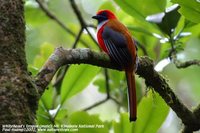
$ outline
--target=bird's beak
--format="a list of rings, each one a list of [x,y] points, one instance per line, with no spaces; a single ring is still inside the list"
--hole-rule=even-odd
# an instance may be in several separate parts
[[[100,17],[97,15],[91,17],[94,19],[98,19]]]
[[[104,16],[100,15],[96,15],[92,17],[93,19],[100,20],[104,20],[108,19]]]

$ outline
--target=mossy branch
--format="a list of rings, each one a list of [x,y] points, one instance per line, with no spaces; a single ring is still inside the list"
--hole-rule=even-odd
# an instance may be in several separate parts
[[[101,67],[113,69],[120,70],[114,63],[110,61],[109,57],[104,53],[98,53],[93,51],[89,49],[63,49],[62,47],[58,47],[54,52],[49,58],[46,62],[45,64],[36,77],[36,81],[35,81],[39,89],[40,94],[42,94],[50,82],[56,72],[61,66],[71,64],[88,64]],[[187,129],[188,130],[195,131],[199,129],[200,129],[200,124],[199,107],[193,112],[188,109],[178,98],[167,83],[166,79],[157,72],[154,70],[153,61],[148,57],[140,57],[139,60],[139,64],[136,73],[137,74],[141,77],[145,79],[145,81],[146,85],[152,87],[155,91],[159,93],[160,95],[165,101],[174,111],[177,115],[182,121]]]
[[[193,65],[200,66],[200,60],[198,60],[196,59],[183,62],[180,61],[175,58],[176,59],[173,59],[175,64],[177,68],[185,68],[189,67]]]

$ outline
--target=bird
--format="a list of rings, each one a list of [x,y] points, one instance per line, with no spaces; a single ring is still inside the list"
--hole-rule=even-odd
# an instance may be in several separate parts
[[[136,41],[132,38],[131,34],[128,30],[127,27],[120,22],[114,13],[109,10],[105,9],[106,10],[99,10],[94,17],[93,15],[92,18],[97,20],[98,21],[97,30],[97,38],[99,46],[105,53],[107,53],[111,60],[112,61],[118,65],[121,69],[125,71],[127,82],[128,89],[129,117],[130,122],[135,121],[136,121],[137,117],[137,105],[135,77],[135,70],[136,72],[138,62],[137,53]]]

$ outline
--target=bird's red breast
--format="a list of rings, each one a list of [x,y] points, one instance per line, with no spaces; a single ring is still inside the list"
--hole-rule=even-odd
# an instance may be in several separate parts
[[[108,54],[108,51],[104,43],[104,41],[102,37],[103,29],[104,31],[104,26],[105,26],[107,22],[100,27],[99,28],[97,33],[97,37],[99,45],[102,50]]]

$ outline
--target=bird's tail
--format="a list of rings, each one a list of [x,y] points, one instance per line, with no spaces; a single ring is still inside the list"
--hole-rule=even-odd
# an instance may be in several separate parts
[[[129,109],[130,117],[130,121],[136,121],[137,117],[137,105],[136,96],[136,92],[135,77],[135,73],[133,72],[126,71],[126,75],[128,88],[128,93]]]

